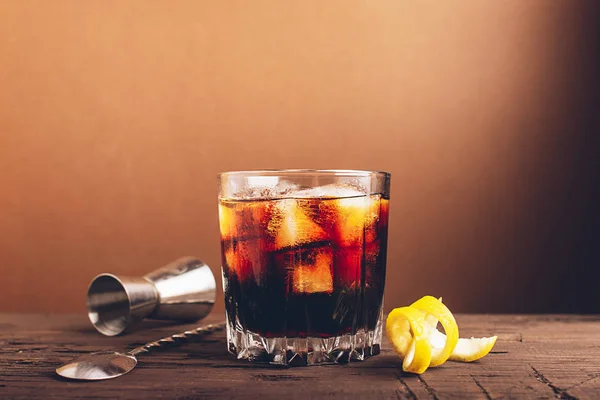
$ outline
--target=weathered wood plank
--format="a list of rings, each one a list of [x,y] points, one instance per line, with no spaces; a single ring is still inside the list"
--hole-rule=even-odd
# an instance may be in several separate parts
[[[478,362],[467,364],[449,362],[420,376],[402,373],[399,360],[385,342],[381,355],[363,362],[342,366],[327,366],[291,369],[257,365],[237,360],[226,352],[224,333],[204,337],[198,341],[140,356],[140,362],[135,371],[116,380],[86,383],[66,381],[54,374],[54,369],[78,354],[106,349],[125,350],[193,326],[181,326],[163,323],[147,323],[142,330],[122,337],[110,338],[99,335],[82,316],[0,315],[0,398],[121,398],[125,399],[154,398],[216,398],[304,399],[324,397],[338,399],[439,399],[462,398],[484,399],[499,398],[600,398],[600,316],[539,316],[457,315],[462,337],[498,334],[499,340],[492,354]],[[205,322],[217,322],[219,316],[208,318]]]

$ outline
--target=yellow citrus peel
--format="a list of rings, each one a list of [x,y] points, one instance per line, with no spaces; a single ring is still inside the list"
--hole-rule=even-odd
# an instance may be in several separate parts
[[[393,337],[392,345],[397,354],[403,359],[403,371],[419,374],[423,373],[429,366],[431,361],[431,350],[428,338],[427,325],[423,313],[414,308],[408,307],[395,308],[389,315],[386,324],[386,333],[389,337]]]
[[[408,306],[394,309],[388,316],[386,323],[386,333],[395,351],[403,361],[402,367],[404,371],[419,374],[423,373],[429,367],[435,367],[441,365],[447,360],[465,362],[469,362],[477,360],[488,354],[495,344],[497,336],[485,338],[459,338],[458,326],[454,317],[450,311],[442,301],[431,296],[425,296]],[[442,326],[445,333],[440,332],[437,328],[438,321]]]

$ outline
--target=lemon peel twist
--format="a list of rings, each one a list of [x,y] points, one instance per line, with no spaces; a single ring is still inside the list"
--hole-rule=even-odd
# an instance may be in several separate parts
[[[448,307],[440,300],[432,296],[425,296],[408,306],[394,309],[388,316],[386,323],[386,334],[396,352],[403,362],[402,367],[405,372],[420,374],[426,371],[430,367],[441,366],[446,360],[465,362],[471,362],[479,359],[488,354],[496,343],[497,336],[478,338],[459,338],[459,330],[455,319]],[[442,325],[445,333],[440,332],[437,328],[438,322]]]

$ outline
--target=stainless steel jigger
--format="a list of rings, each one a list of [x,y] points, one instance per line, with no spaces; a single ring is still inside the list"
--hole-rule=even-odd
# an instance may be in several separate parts
[[[121,277],[111,274],[100,274],[93,279],[88,289],[87,296],[88,315],[92,323],[99,332],[108,336],[115,336],[123,333],[134,327],[144,318],[192,322],[203,318],[211,312],[216,296],[216,282],[210,268],[200,260],[190,257],[183,257],[141,278]]]

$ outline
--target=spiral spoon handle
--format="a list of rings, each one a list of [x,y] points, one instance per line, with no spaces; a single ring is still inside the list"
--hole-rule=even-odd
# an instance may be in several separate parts
[[[128,352],[128,354],[134,356],[142,353],[146,353],[152,350],[174,344],[184,343],[196,337],[201,336],[225,329],[226,323],[222,323],[205,325],[192,330],[186,331],[162,338],[158,340],[144,344]]]

